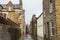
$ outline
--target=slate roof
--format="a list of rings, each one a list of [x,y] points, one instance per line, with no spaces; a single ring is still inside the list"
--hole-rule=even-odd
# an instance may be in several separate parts
[[[16,9],[20,9],[20,5],[18,4],[14,4],[14,8]],[[1,4],[4,10],[5,7],[6,9],[6,4]]]

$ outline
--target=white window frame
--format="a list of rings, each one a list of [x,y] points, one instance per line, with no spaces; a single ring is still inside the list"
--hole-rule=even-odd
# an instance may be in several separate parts
[[[22,19],[23,15],[21,15],[20,14],[19,19]]]
[[[46,10],[44,10],[44,11],[43,14],[44,12],[44,17],[46,17]]]
[[[8,8],[9,12],[10,11],[12,10],[10,5]]]
[[[44,29],[43,33],[46,34],[46,29],[44,28],[46,28],[44,23],[43,31]]]
[[[54,12],[53,11],[53,2],[50,2],[50,13]]]
[[[23,16],[20,12],[18,15],[19,20],[20,18],[21,20]],[[21,14],[21,15],[20,16],[20,14]]]
[[[56,34],[53,35],[52,29],[56,28],[53,26],[52,28],[52,22],[49,22],[50,26],[50,35],[53,36]]]

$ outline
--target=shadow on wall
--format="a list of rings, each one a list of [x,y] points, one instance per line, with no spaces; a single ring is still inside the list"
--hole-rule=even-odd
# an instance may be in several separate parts
[[[18,40],[21,36],[21,32],[20,34],[21,31],[16,28],[8,28],[8,32],[9,32],[11,36],[11,40]]]

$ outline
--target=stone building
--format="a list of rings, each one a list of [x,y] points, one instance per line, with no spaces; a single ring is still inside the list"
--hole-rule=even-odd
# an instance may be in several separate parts
[[[10,1],[8,3],[4,4],[0,4],[0,16],[4,17],[5,19],[9,20],[9,19],[17,24],[21,25],[19,27],[21,30],[21,34],[22,36],[24,32],[25,34],[25,13],[24,15],[25,10],[23,8],[22,0],[19,0],[19,4],[15,4]],[[2,0],[4,1],[6,0]]]
[[[21,31],[20,29],[19,27],[18,29],[19,25],[10,20],[7,20],[0,16],[0,40],[16,40],[20,39],[21,35]]]
[[[37,18],[37,40],[44,40],[43,29],[43,13],[41,13]]]
[[[43,17],[44,21],[43,19],[44,25],[44,37],[45,35],[44,39],[47,40],[60,40],[60,7],[59,3],[60,5],[60,0],[43,0],[43,13],[44,11]]]
[[[35,15],[34,16],[33,14],[32,19],[30,23],[31,30],[31,34],[34,40],[37,40],[37,19]]]
[[[32,37],[32,20],[31,20],[29,25],[30,29],[30,34]]]

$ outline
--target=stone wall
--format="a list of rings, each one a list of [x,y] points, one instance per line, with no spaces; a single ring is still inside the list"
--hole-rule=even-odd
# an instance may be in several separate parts
[[[17,40],[21,37],[21,33],[20,29],[14,28],[12,28],[6,25],[1,25],[0,23],[0,40]]]
[[[6,27],[5,28],[2,26],[0,26],[0,40],[11,40],[11,36]]]
[[[55,4],[56,16],[56,28],[57,34],[56,32],[57,36],[57,40],[60,40],[60,0],[55,0]]]
[[[56,22],[55,11],[55,5],[54,4],[55,0],[47,0],[43,0],[43,14],[44,12],[43,17],[44,29],[44,33],[45,31],[44,36],[46,37],[43,37],[47,40],[56,40],[56,24],[55,20]],[[54,27],[54,35],[53,35],[51,30],[53,30],[49,27]],[[51,26],[50,22],[53,22],[53,26]],[[52,1],[52,8],[50,8],[51,6],[50,7],[51,2]],[[53,12],[50,13],[50,9],[52,9]]]
[[[44,38],[39,36],[37,36],[37,40],[44,40]]]

